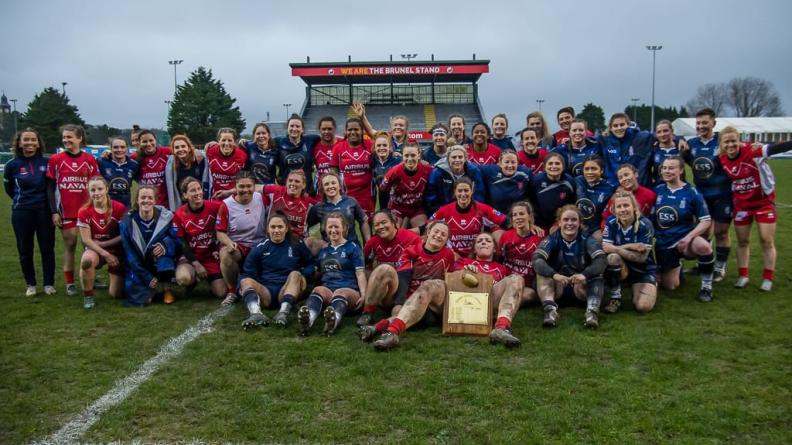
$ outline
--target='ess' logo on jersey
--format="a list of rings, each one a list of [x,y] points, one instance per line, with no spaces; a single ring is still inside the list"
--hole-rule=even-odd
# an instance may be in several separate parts
[[[700,157],[694,160],[693,165],[693,169],[697,177],[702,178],[709,178],[714,173],[715,167],[713,162],[710,158]]]
[[[656,219],[658,226],[663,229],[667,229],[673,227],[678,221],[679,217],[676,209],[670,206],[661,206],[656,212]]]

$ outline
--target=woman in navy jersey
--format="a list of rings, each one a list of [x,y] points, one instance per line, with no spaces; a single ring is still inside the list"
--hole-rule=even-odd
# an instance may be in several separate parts
[[[577,207],[570,204],[559,209],[557,221],[558,229],[542,241],[534,254],[533,265],[537,275],[537,292],[542,302],[544,313],[543,326],[548,327],[556,327],[559,319],[557,299],[567,295],[586,301],[585,326],[596,329],[599,325],[598,317],[603,291],[603,273],[607,266],[607,259],[600,243],[592,237],[586,236],[583,230],[581,214]]]
[[[432,170],[431,166],[421,161],[421,149],[416,143],[410,142],[403,147],[402,162],[389,171],[385,176],[379,188],[382,195],[390,195],[387,207],[395,216],[398,220],[398,227],[408,228],[422,226],[426,221],[427,217],[424,204],[427,184]]]
[[[578,118],[571,121],[569,129],[569,141],[556,147],[554,151],[560,153],[564,156],[566,165],[566,171],[574,177],[583,176],[583,162],[588,158],[594,155],[598,155],[602,156],[602,149],[597,141],[587,136],[588,133],[586,121]]]
[[[407,250],[397,271],[398,284],[395,291],[394,304],[403,306],[398,313],[375,324],[362,326],[359,332],[361,340],[371,341],[379,333],[383,334],[373,343],[376,350],[389,350],[399,345],[399,337],[409,328],[421,320],[428,310],[437,315],[441,313],[446,296],[444,279],[445,273],[453,270],[455,262],[455,254],[446,246],[449,234],[449,227],[444,221],[434,221],[428,224],[426,239],[421,245],[415,245]]]
[[[492,136],[489,141],[502,150],[507,149],[516,150],[512,139],[508,134],[508,117],[503,113],[494,115],[491,121],[492,131]]]
[[[285,184],[288,172],[295,169],[303,169],[306,178],[313,178],[314,162],[314,149],[321,139],[320,135],[308,135],[304,134],[305,124],[303,119],[298,114],[292,114],[287,121],[287,136],[274,138],[277,146],[278,174],[278,184]],[[313,182],[309,180],[308,187],[309,194],[315,194]]]
[[[142,306],[150,303],[159,287],[163,288],[163,300],[172,300],[171,281],[174,276],[177,249],[179,243],[173,223],[173,213],[164,207],[156,205],[157,197],[156,187],[144,185],[139,188],[132,209],[121,222],[120,228],[123,250],[126,256],[125,263],[125,290],[128,306]]]
[[[447,148],[447,142],[449,131],[447,126],[442,123],[437,123],[431,128],[430,132],[432,139],[432,145],[424,149],[422,153],[422,159],[432,166],[433,166],[441,159],[445,157]]]
[[[555,221],[557,210],[566,204],[574,204],[576,201],[574,177],[565,172],[564,158],[559,153],[550,152],[545,159],[545,171],[533,176],[530,199],[535,209],[535,224],[548,232]]]
[[[181,187],[183,181],[189,177],[198,179],[202,181],[208,181],[207,171],[205,167],[206,163],[203,157],[199,157],[190,139],[184,135],[176,135],[171,140],[172,155],[168,157],[165,174],[165,178],[168,195],[168,205],[170,210],[174,211],[185,203]]]
[[[585,160],[582,167],[583,175],[575,178],[576,186],[576,194],[577,200],[576,204],[580,210],[583,220],[584,230],[587,235],[593,236],[600,242],[602,238],[602,233],[600,227],[602,220],[602,214],[614,191],[614,187],[605,181],[603,177],[604,169],[604,161],[602,157],[598,155],[593,155]]]
[[[123,291],[123,263],[119,224],[125,215],[126,207],[121,203],[110,199],[108,187],[108,182],[102,177],[97,176],[90,179],[88,185],[90,201],[79,210],[77,223],[82,242],[85,247],[80,263],[80,280],[84,295],[83,307],[87,309],[93,308],[95,304],[93,293],[97,270],[107,263],[110,279],[108,293],[114,298],[119,298]]]
[[[617,312],[621,304],[621,286],[623,282],[632,287],[633,304],[636,311],[642,314],[651,311],[655,305],[657,292],[656,267],[651,251],[654,243],[654,229],[650,220],[642,215],[634,195],[627,190],[619,190],[613,195],[612,204],[613,215],[605,221],[602,242],[603,249],[607,255],[608,267],[604,276],[610,296],[610,300],[603,310],[609,313]]]
[[[652,186],[656,186],[662,184],[661,170],[661,166],[664,159],[671,155],[680,155],[681,153],[678,146],[678,142],[673,133],[672,123],[668,120],[662,120],[655,125],[655,133],[656,139],[653,145],[652,152],[652,159],[649,167],[651,172],[650,175],[652,182]]]
[[[258,122],[253,128],[253,141],[244,141],[241,145],[248,155],[246,169],[252,172],[258,187],[275,183],[278,163],[278,152],[276,144],[269,126],[263,122]]]
[[[130,207],[131,202],[132,182],[138,178],[139,172],[139,164],[128,156],[128,146],[126,140],[120,137],[115,137],[110,139],[110,157],[106,159],[101,157],[97,160],[98,162],[101,175],[106,179],[109,184],[110,198],[121,203],[126,207]]]
[[[348,231],[345,235],[345,239],[360,245],[355,228],[355,221],[359,224],[364,244],[371,236],[370,229],[365,212],[354,198],[347,196],[343,193],[341,180],[337,174],[329,172],[320,179],[320,193],[323,199],[311,207],[308,213],[306,228],[309,229],[322,221],[329,213],[336,212],[341,213],[344,217]],[[329,240],[322,226],[320,232],[325,244],[311,243],[313,249],[314,244],[322,248]],[[308,229],[305,235],[308,236]]]
[[[395,315],[402,305],[396,305],[394,300],[398,284],[397,269],[401,266],[405,252],[414,245],[421,245],[421,238],[414,232],[403,228],[399,228],[397,219],[389,210],[381,210],[374,214],[373,225],[375,234],[366,244],[364,249],[367,271],[371,271],[368,281],[368,286],[362,314],[357,321],[357,326],[365,326],[371,324],[372,317],[378,307],[385,309],[392,309],[390,314]]]
[[[516,152],[510,149],[505,149],[499,153],[498,164],[481,166],[482,177],[486,188],[487,203],[500,212],[506,214],[513,203],[526,199],[529,195],[532,175],[529,169],[520,165]]]
[[[680,271],[682,258],[697,259],[701,285],[698,300],[709,303],[712,299],[712,287],[714,263],[713,249],[706,237],[712,221],[703,197],[697,190],[684,181],[684,160],[678,156],[669,156],[663,162],[661,170],[664,183],[655,188],[657,199],[652,212],[655,228],[655,254],[660,273],[660,284],[667,289],[673,290],[680,286]]]
[[[55,237],[53,223],[47,196],[47,174],[48,158],[43,156],[44,144],[39,134],[34,130],[28,128],[16,133],[12,145],[14,156],[4,167],[4,187],[7,194],[12,200],[11,222],[15,235],[19,259],[26,284],[26,296],[34,296],[37,292],[37,284],[34,263],[34,240],[37,238],[42,261],[44,293],[50,296],[56,292],[54,285],[55,255],[54,250]]]
[[[246,258],[240,277],[240,292],[250,316],[242,323],[243,329],[269,325],[270,319],[260,311],[262,306],[267,309],[279,309],[273,320],[277,326],[285,327],[288,322],[288,316],[293,305],[299,301],[315,271],[314,258],[301,239],[295,236],[289,228],[289,222],[285,215],[278,213],[270,214],[267,224],[267,239],[256,245]]]
[[[192,177],[187,177],[181,183],[181,191],[185,203],[174,212],[174,225],[181,242],[181,250],[182,256],[179,260],[175,272],[176,281],[178,285],[187,288],[194,286],[200,281],[206,281],[209,285],[212,294],[219,298],[224,296],[226,289],[220,267],[219,244],[215,228],[221,201],[205,199],[204,193],[201,181]],[[166,305],[173,302],[166,300]]]
[[[449,246],[460,256],[468,256],[472,248],[472,242],[476,235],[484,230],[493,231],[496,241],[503,231],[501,227],[506,221],[506,216],[488,205],[473,200],[473,183],[467,177],[461,177],[454,184],[455,201],[442,207],[430,217],[430,220],[443,220],[448,224],[450,232],[449,239]]]
[[[329,242],[319,253],[317,260],[319,271],[319,283],[308,297],[305,306],[301,307],[298,313],[298,319],[300,326],[300,335],[308,335],[316,319],[322,314],[325,321],[323,333],[328,336],[334,334],[348,308],[358,309],[365,300],[367,282],[362,251],[358,244],[348,241],[345,237],[349,229],[344,215],[338,212],[332,212],[324,217],[322,224],[323,230],[327,235]]]

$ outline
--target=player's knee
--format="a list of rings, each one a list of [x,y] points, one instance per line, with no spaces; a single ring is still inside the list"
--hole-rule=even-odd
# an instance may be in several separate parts
[[[750,243],[750,239],[747,237],[744,238],[740,237],[739,237],[737,241],[737,243],[738,247],[742,248],[746,248],[749,247]]]
[[[524,288],[524,278],[518,275],[514,274],[505,278],[507,285],[514,288],[515,290],[519,291]]]
[[[611,253],[607,255],[607,262],[609,266],[620,266],[622,263],[621,257],[617,254],[615,253]]]
[[[248,289],[255,289],[254,286],[255,281],[253,279],[249,278],[242,278],[244,279],[240,280],[239,287],[241,292],[243,292]]]
[[[192,275],[188,272],[183,270],[177,269],[175,275],[175,279],[178,286],[184,287],[188,286],[192,284]]]

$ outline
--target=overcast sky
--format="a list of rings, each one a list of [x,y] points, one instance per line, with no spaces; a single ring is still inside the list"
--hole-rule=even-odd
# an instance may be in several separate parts
[[[167,108],[165,101],[173,95],[173,70],[167,60],[184,59],[178,70],[180,83],[198,66],[210,67],[236,101],[249,125],[264,118],[268,110],[274,119],[285,115],[284,102],[300,107],[305,97],[303,81],[290,75],[289,62],[345,61],[350,54],[353,61],[388,60],[389,54],[418,53],[418,59],[466,59],[472,57],[491,60],[490,73],[482,76],[479,90],[485,115],[507,112],[516,131],[527,114],[537,108],[536,98],[546,99],[542,107],[551,117],[560,106],[571,105],[578,110],[588,101],[602,106],[607,114],[623,110],[633,96],[650,104],[652,60],[646,44],[663,44],[657,55],[656,104],[663,106],[682,105],[693,96],[698,85],[748,75],[767,79],[775,85],[787,115],[792,113],[792,35],[788,32],[792,8],[790,1],[610,1],[584,2],[544,1],[470,1],[438,2],[416,1],[291,1],[287,2],[205,1],[22,1],[0,0],[2,55],[0,59],[0,87],[22,112],[36,93],[49,86],[60,88],[67,81],[66,92],[87,123],[129,128],[134,122],[146,127],[165,127]]]

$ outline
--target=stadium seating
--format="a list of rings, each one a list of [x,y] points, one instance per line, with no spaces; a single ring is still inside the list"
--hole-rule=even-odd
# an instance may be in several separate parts
[[[366,104],[367,116],[373,127],[377,129],[389,129],[390,118],[397,115],[405,115],[410,123],[410,131],[425,131],[437,122],[447,123],[449,115],[456,113],[462,114],[469,126],[483,119],[476,104],[440,104],[418,105],[384,105]],[[340,128],[347,118],[353,116],[350,107],[342,105],[324,105],[320,106],[310,106],[305,109],[303,116],[306,123],[307,132],[314,132],[318,126],[319,119],[324,116],[333,116]]]

